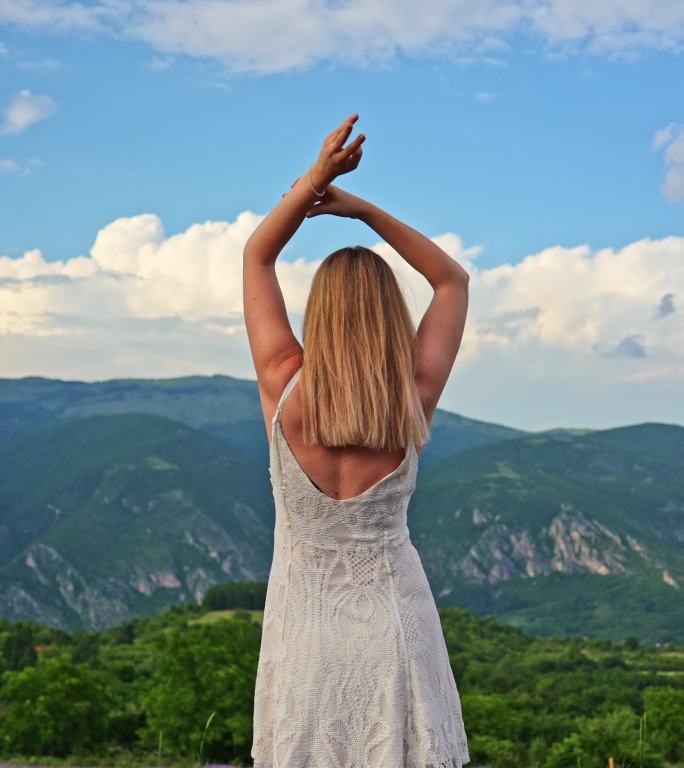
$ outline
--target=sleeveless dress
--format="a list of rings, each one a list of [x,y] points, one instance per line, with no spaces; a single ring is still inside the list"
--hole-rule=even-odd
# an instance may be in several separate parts
[[[269,468],[275,503],[274,553],[268,579],[254,698],[252,756],[255,768],[457,768],[470,761],[458,689],[451,668],[438,613],[419,555],[411,542],[407,525],[407,507],[415,486],[419,458],[412,440],[400,465],[360,495],[339,501],[322,492],[300,467],[282,433],[280,417],[284,401],[298,378],[300,367],[286,385],[273,418]]]

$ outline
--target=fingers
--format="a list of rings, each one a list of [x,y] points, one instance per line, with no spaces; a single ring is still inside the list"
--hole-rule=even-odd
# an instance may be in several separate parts
[[[334,205],[334,200],[331,192],[331,188],[334,185],[329,185],[326,189],[325,196],[312,204],[304,215],[308,218],[329,212],[327,211]],[[335,191],[333,187],[333,192]]]
[[[318,204],[314,206],[305,212],[305,217],[309,218],[314,217],[321,214],[326,212],[326,211],[322,204]]]
[[[346,162],[353,154],[361,148],[361,144],[365,141],[366,136],[363,133],[358,136],[347,146],[338,151],[339,158],[342,162]]]
[[[336,128],[329,134],[328,138],[332,139],[332,138],[336,137],[339,132],[343,130],[350,121],[355,121],[358,117],[358,113],[354,113],[347,118]]]
[[[361,133],[345,148],[345,152],[348,156],[360,149],[361,145],[365,140],[365,134]]]
[[[353,113],[340,124],[334,133],[337,133],[344,130],[348,127],[352,127],[358,118],[358,113]]]
[[[332,133],[333,143],[333,151],[343,145],[352,130],[354,124],[358,118],[358,113],[355,113],[348,118]]]
[[[361,159],[363,150],[360,145],[357,150],[348,158],[348,163],[351,167],[351,169],[355,169],[358,166]]]
[[[340,173],[348,173],[356,169],[360,162],[362,155],[362,149],[360,146],[355,152],[343,161],[343,169]]]
[[[353,123],[348,121],[339,131],[334,140],[332,144],[332,151],[334,152],[343,146],[345,142],[349,136],[353,128]]]

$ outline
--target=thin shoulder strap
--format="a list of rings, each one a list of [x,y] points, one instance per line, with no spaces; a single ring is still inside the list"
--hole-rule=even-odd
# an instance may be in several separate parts
[[[301,367],[300,365],[286,385],[279,400],[275,414],[272,420],[272,424],[274,424],[280,415],[285,400],[294,386],[299,377]]]

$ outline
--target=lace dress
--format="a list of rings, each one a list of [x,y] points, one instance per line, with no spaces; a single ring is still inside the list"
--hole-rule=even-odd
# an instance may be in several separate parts
[[[301,367],[286,385],[274,416],[270,449],[270,471],[276,510],[273,559],[268,580],[254,702],[252,756],[255,768],[457,768],[470,761],[458,690],[450,665],[439,616],[420,558],[410,539],[406,513],[417,475],[418,455],[412,442],[401,465],[360,495],[344,500],[333,499],[318,489],[297,462],[282,433],[280,416],[284,401],[297,380]]]

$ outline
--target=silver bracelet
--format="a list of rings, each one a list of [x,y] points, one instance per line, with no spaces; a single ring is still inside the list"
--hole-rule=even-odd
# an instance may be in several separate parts
[[[312,181],[311,172],[311,166],[310,166],[308,171],[310,184],[312,191],[319,197],[321,197],[325,195],[325,189],[323,192],[319,193],[315,188]]]

